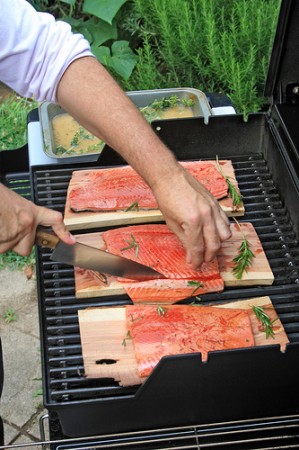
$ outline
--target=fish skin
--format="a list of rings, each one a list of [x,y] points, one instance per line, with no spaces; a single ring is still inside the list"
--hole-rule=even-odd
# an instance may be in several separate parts
[[[133,341],[135,354],[138,364],[138,373],[140,377],[148,377],[163,356],[201,352],[203,362],[207,360],[209,351],[222,350],[255,346],[255,342],[248,311],[235,309],[227,309],[205,306],[179,305],[168,305],[164,307],[164,313],[159,312],[157,306],[126,305],[126,318],[127,328]]]
[[[78,186],[71,189],[69,195],[70,206],[72,210],[76,212],[87,211],[111,211],[126,210],[136,202],[138,203],[138,208],[146,210],[155,209],[159,209],[156,200],[150,188],[131,166],[122,166],[117,168],[99,169],[80,171],[75,171],[73,174],[74,180],[78,178]],[[227,196],[228,187],[226,181],[217,169],[213,162],[205,161],[188,161],[179,163],[184,167],[208,189],[217,200]]]

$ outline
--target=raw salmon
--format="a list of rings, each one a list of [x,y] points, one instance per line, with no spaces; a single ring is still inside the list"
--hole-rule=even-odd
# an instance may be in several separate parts
[[[176,235],[164,224],[146,224],[112,229],[102,233],[102,237],[105,242],[107,250],[111,253],[119,255],[151,267],[164,275],[168,279],[159,279],[141,282],[129,280],[118,279],[134,303],[143,302],[149,302],[172,303],[191,296],[197,296],[205,293],[222,291],[225,287],[219,271],[217,259],[209,263],[203,263],[200,270],[193,270],[186,262],[185,250]]]
[[[70,207],[74,212],[87,211],[110,211],[125,210],[133,206],[137,209],[158,209],[158,205],[150,188],[136,172],[131,166],[122,166],[115,168],[101,169],[77,171],[73,172],[71,183],[78,186],[71,188],[69,195]],[[191,161],[187,162],[181,162],[184,168],[190,172],[197,179],[213,194],[215,198],[220,199],[227,196],[228,187],[224,178],[216,168],[215,163],[206,161]]]
[[[135,354],[138,364],[138,373],[140,377],[148,376],[163,356],[201,352],[203,362],[207,360],[208,354],[211,351],[255,346],[254,338],[248,311],[235,309],[227,309],[204,306],[178,305],[169,305],[161,309],[156,306],[144,305],[127,305],[126,310],[126,316],[127,328],[133,341]]]

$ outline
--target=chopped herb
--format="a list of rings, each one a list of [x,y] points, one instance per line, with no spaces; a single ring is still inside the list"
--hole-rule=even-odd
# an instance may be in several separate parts
[[[93,139],[93,136],[86,130],[82,127],[79,127],[79,130],[76,132],[71,141],[71,146],[76,146],[78,145],[80,140],[85,139]]]
[[[139,206],[138,201],[136,201],[130,205],[125,211],[126,212],[130,211],[134,209],[137,209],[135,210],[139,211]]]
[[[200,306],[203,305],[199,302],[201,302],[201,298],[199,297],[195,297],[194,301],[193,301],[189,304],[192,306]]]
[[[163,316],[165,316],[166,312],[166,309],[164,308],[160,305],[158,305],[157,308],[158,315]]]
[[[234,265],[232,272],[238,280],[242,279],[242,277],[245,270],[247,272],[252,263],[253,259],[255,256],[250,247],[252,247],[251,246],[250,242],[246,239],[241,229],[241,227],[238,221],[234,218],[235,222],[236,222],[243,237],[243,239],[238,250],[238,255],[233,259]]]
[[[127,344],[127,340],[131,339],[131,335],[129,329],[126,334],[126,337],[123,339],[122,344],[125,348]]]
[[[277,318],[273,320],[271,320],[269,316],[266,314],[265,310],[266,308],[259,306],[254,305],[252,308],[258,320],[261,322],[262,326],[262,331],[265,331],[266,335],[266,338],[271,337],[274,339],[274,334],[273,325]]]
[[[174,95],[169,97],[164,97],[159,100],[154,100],[150,106],[152,108],[156,110],[162,109],[166,109],[172,107],[182,104],[184,106],[189,106],[189,107],[194,105],[194,100],[190,98],[184,98],[180,99],[179,97]]]
[[[216,156],[216,161],[218,169],[221,174],[224,178],[227,184],[228,188],[229,195],[232,199],[234,208],[237,209],[242,205],[242,196],[239,192],[237,188],[233,185],[231,181],[230,182],[231,177],[225,176],[221,168],[219,163],[218,156]]]
[[[144,116],[148,122],[152,122],[153,120],[157,120],[162,119],[163,113],[166,109],[175,107],[180,105],[186,107],[191,107],[195,105],[195,100],[191,98],[180,98],[174,95],[175,96],[164,97],[159,100],[154,100],[151,104],[140,109],[141,112]]]
[[[198,281],[194,281],[190,280],[189,282],[188,280],[188,286],[193,287],[194,287],[194,289],[192,293],[191,292],[191,296],[192,296],[197,292],[199,288],[204,287],[204,284]]]
[[[132,233],[131,236],[132,240],[127,240],[125,241],[129,244],[128,246],[121,249],[121,251],[125,251],[130,249],[133,248],[135,249],[135,256],[138,257],[139,248],[139,244],[138,243],[135,239],[135,238]]]

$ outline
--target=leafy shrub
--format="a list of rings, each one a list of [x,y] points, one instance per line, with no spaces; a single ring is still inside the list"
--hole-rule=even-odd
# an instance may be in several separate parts
[[[119,39],[118,18],[121,7],[129,0],[61,0],[53,2],[44,0],[32,0],[31,3],[39,10],[50,12],[58,19],[68,22],[72,27],[73,31],[83,34],[90,44],[91,48],[97,59],[119,78],[124,80],[128,80],[137,62],[137,57],[131,49],[127,40]]]
[[[142,40],[142,46],[137,50],[138,62],[131,78],[122,85],[127,89],[147,89],[184,86],[197,88],[206,92],[223,92],[229,95],[237,111],[246,115],[250,112],[259,110],[264,103],[263,90],[276,26],[280,0],[150,0],[133,0],[133,8],[134,20],[130,20],[131,31],[139,34]]]

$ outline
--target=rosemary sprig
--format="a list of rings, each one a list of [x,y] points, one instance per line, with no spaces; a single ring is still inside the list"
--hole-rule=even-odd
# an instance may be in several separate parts
[[[218,169],[221,174],[227,183],[229,196],[232,198],[234,208],[237,209],[242,205],[242,196],[237,189],[232,183],[230,180],[232,178],[225,175],[224,174],[219,163],[218,155],[216,155],[216,161]]]
[[[201,299],[200,297],[196,296],[194,300],[195,301],[193,301],[189,304],[192,306],[202,306]]]
[[[125,251],[130,249],[133,248],[135,249],[135,256],[138,257],[139,248],[139,244],[138,243],[132,233],[131,236],[132,240],[127,240],[125,241],[129,244],[128,246],[121,249],[121,251]]]
[[[163,316],[165,316],[166,312],[166,309],[164,308],[160,305],[158,305],[157,308],[158,315]]]
[[[132,338],[130,332],[130,330],[128,330],[125,337],[122,342],[122,344],[125,348],[127,344],[127,340],[128,340]]]
[[[134,209],[137,209],[135,210],[139,211],[139,205],[138,201],[136,201],[132,203],[125,211],[126,212],[130,211]]]
[[[255,256],[255,255],[251,249],[251,245],[244,235],[244,234],[241,229],[241,227],[238,221],[234,218],[234,219],[238,226],[243,238],[238,250],[238,255],[234,258],[233,259],[234,264],[235,264],[232,270],[232,272],[238,280],[242,279],[243,273],[248,270],[252,263],[252,261]]]
[[[271,337],[274,339],[274,334],[273,325],[277,318],[273,320],[271,320],[267,313],[266,315],[265,309],[267,309],[260,306],[253,305],[252,308],[258,320],[261,322],[262,326],[262,331],[265,331],[266,335],[266,338]]]
[[[189,280],[187,284],[189,285],[187,286],[194,287],[194,289],[190,296],[192,296],[197,292],[199,288],[204,287],[204,284],[198,281]]]

